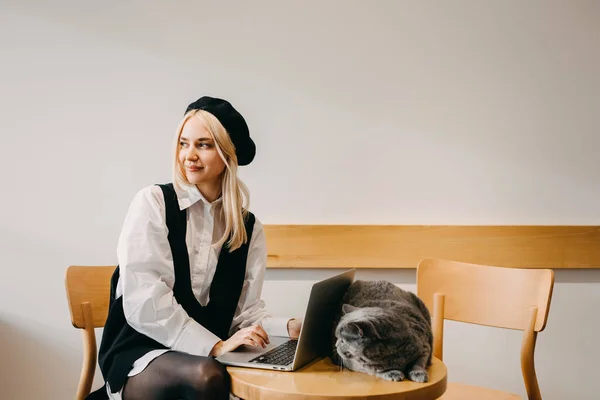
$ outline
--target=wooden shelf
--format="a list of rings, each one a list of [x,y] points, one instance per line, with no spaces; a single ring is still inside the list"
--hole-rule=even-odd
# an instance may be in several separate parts
[[[389,226],[383,225],[265,225],[269,268],[415,268],[422,258],[436,258],[507,267],[567,269],[588,268],[600,268],[600,226],[424,226],[402,225]]]

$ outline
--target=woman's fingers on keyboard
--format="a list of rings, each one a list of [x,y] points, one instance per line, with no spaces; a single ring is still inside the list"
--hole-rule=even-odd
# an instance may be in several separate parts
[[[248,331],[244,336],[244,343],[252,346],[259,347],[266,347],[266,344],[263,338],[256,334],[252,331]]]
[[[262,338],[266,344],[269,344],[269,339],[267,334],[264,330],[260,325],[256,325],[252,328],[254,328],[254,333]]]

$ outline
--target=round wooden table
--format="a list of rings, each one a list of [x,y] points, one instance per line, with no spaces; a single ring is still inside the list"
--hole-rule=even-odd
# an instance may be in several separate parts
[[[244,400],[302,400],[306,399],[315,400],[356,400],[360,399],[395,400],[433,400],[439,398],[445,392],[447,383],[447,370],[445,365],[439,360],[433,357],[432,364],[428,369],[429,381],[425,383],[416,383],[409,380],[398,382],[387,381],[364,373],[342,370],[328,358],[323,358],[315,361],[295,372],[289,372],[232,367],[227,367],[232,379],[232,393]]]

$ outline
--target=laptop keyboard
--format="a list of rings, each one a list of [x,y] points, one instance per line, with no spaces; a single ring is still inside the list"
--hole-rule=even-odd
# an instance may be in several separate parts
[[[293,362],[298,340],[290,340],[251,360],[248,362],[254,363],[267,364],[282,365],[282,366],[290,364]]]

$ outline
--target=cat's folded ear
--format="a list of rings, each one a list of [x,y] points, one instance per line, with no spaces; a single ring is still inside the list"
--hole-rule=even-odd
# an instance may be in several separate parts
[[[382,339],[375,325],[371,322],[367,320],[357,321],[349,323],[345,326],[344,330],[344,334],[348,337],[354,339],[359,339],[364,337],[372,339]]]
[[[343,314],[347,314],[359,308],[357,307],[355,307],[349,304],[343,304],[342,307]]]
[[[364,332],[360,325],[356,323],[349,323],[346,328],[347,334],[352,337],[357,338],[361,338],[364,336]]]

